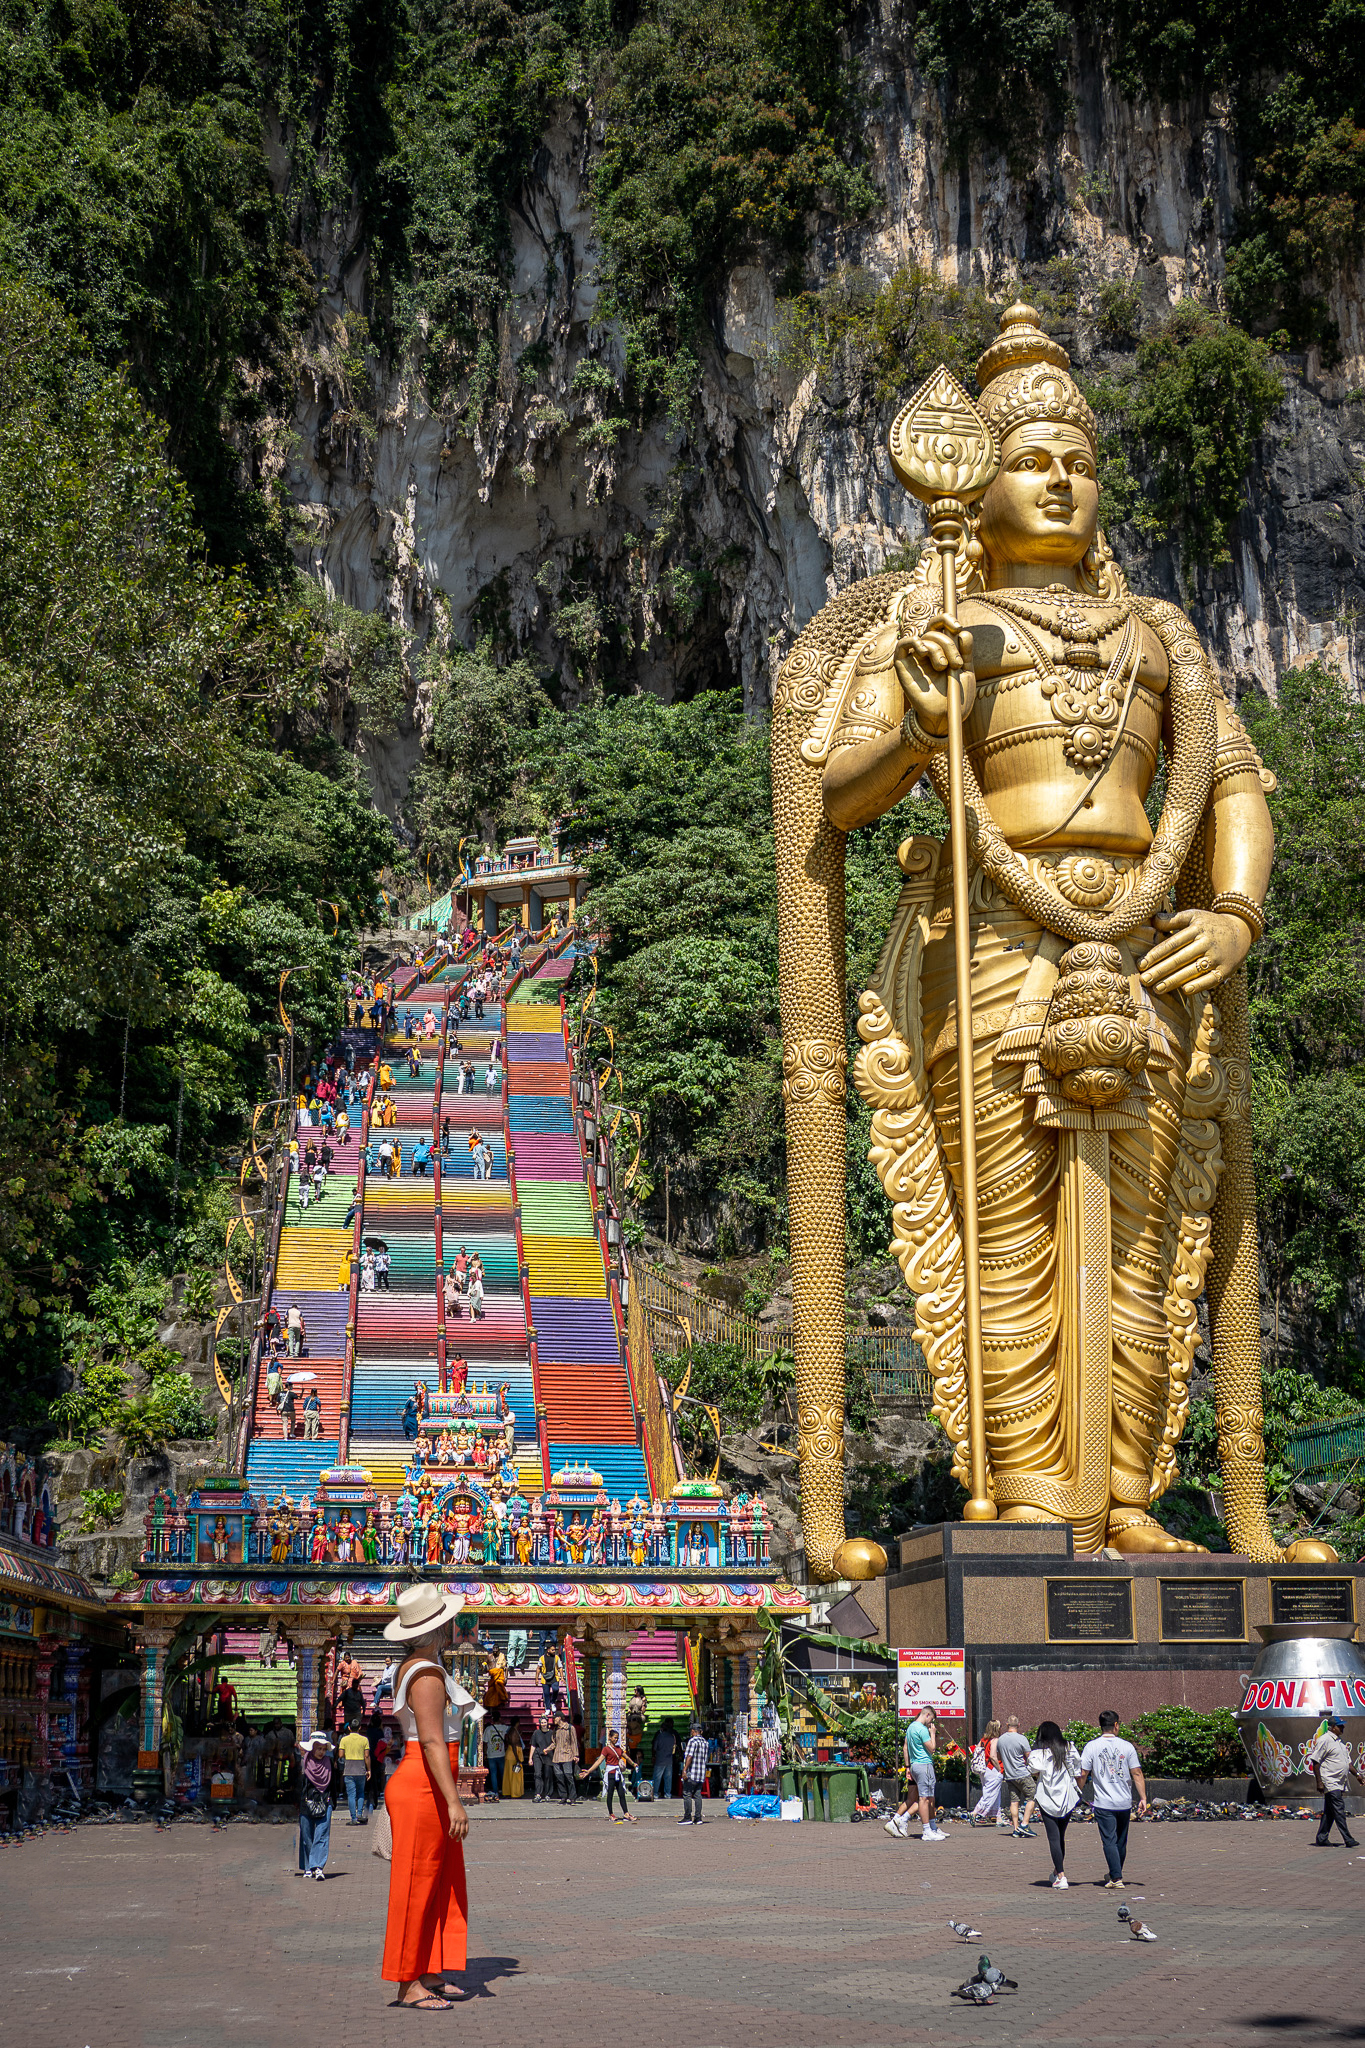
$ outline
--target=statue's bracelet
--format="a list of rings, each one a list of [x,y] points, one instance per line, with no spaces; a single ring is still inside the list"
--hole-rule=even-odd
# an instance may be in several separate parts
[[[1216,896],[1210,907],[1214,913],[1235,916],[1249,927],[1254,941],[1264,936],[1265,920],[1263,912],[1253,899],[1237,891],[1225,891]]]
[[[947,734],[933,735],[921,727],[912,708],[907,707],[901,725],[902,740],[916,754],[929,756],[947,749],[948,742]]]

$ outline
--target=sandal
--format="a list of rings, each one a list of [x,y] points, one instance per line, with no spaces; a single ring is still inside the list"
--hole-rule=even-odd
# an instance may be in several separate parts
[[[401,2009],[414,2009],[427,2010],[450,2009],[455,2001],[429,1993],[416,2000],[399,1999],[391,2002],[392,2006]]]

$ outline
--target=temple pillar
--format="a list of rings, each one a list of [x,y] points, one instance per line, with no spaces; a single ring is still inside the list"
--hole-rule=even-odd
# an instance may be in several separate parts
[[[177,1631],[173,1626],[147,1627],[138,1632],[137,1645],[142,1661],[140,1688],[140,1736],[137,1765],[133,1774],[134,1797],[142,1800],[161,1796],[163,1789],[162,1758],[162,1720],[168,1649]]]
[[[530,902],[531,892],[529,884],[524,882],[520,885],[522,898],[521,913],[521,922],[523,930],[530,931]]]
[[[603,1710],[604,1734],[614,1728],[624,1737],[625,1729],[624,1722],[626,1702],[626,1661],[637,1631],[633,1629],[609,1628],[595,1628],[594,1635],[605,1657]]]
[[[290,1629],[297,1656],[298,1672],[298,1741],[305,1742],[317,1729],[330,1735],[332,1731],[327,1725],[330,1716],[324,1711],[320,1714],[320,1693],[326,1653],[336,1629],[332,1623],[300,1621]]]

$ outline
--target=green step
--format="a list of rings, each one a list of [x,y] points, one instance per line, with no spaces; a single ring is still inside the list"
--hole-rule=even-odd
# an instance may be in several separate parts
[[[518,1178],[518,1195],[521,1207],[523,1234],[527,1236],[592,1237],[596,1234],[591,1205],[587,1189],[581,1182],[572,1183],[524,1181]]]
[[[298,1679],[296,1669],[285,1663],[263,1668],[255,1659],[236,1660],[223,1659],[218,1666],[218,1677],[227,1679],[237,1692],[239,1712],[252,1721],[285,1718],[298,1721]]]

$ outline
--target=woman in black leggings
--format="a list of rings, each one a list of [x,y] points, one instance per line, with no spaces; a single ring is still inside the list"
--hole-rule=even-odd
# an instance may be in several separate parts
[[[1045,1721],[1039,1725],[1035,1747],[1029,1757],[1029,1766],[1037,1777],[1037,1810],[1045,1828],[1053,1864],[1052,1888],[1068,1889],[1064,1868],[1065,1839],[1068,1822],[1079,1801],[1076,1778],[1080,1768],[1079,1755],[1056,1722]]]
[[[628,1812],[623,1771],[626,1755],[617,1730],[610,1730],[599,1760],[603,1766],[607,1813],[611,1819],[613,1796],[620,1796],[621,1818],[635,1824],[635,1817]]]

